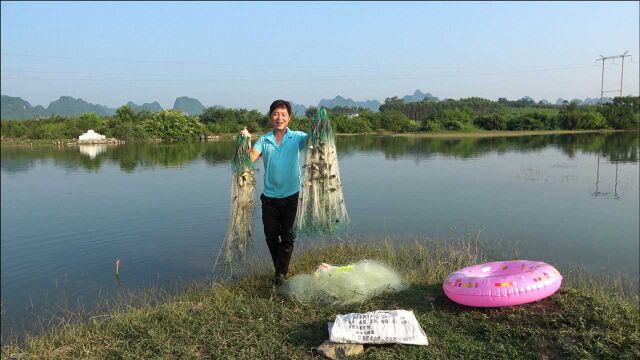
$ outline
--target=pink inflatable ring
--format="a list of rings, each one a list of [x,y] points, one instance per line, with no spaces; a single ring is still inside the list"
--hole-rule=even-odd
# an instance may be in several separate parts
[[[559,289],[562,279],[561,275],[553,266],[539,261],[514,260],[506,261],[485,263],[464,268],[448,275],[443,284],[443,290],[450,299],[460,304],[478,307],[495,307],[516,305],[538,301],[551,295]]]

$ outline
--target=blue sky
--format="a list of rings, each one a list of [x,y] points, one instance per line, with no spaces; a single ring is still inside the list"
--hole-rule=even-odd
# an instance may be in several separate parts
[[[336,3],[274,2],[186,2],[10,2],[2,1],[1,54],[2,94],[21,97],[34,105],[47,105],[62,95],[78,97],[90,102],[116,107],[130,100],[139,103],[157,101],[165,108],[172,107],[177,96],[196,97],[206,106],[215,104],[264,110],[274,98],[284,98],[303,105],[315,105],[322,99],[341,95],[358,101],[410,94],[419,89],[439,97],[459,98],[473,96],[516,99],[527,95],[539,99],[599,97],[601,66],[594,61],[601,54],[607,56],[630,51],[634,60],[625,59],[624,94],[639,94],[640,19],[638,2],[533,3],[373,2]],[[617,89],[620,84],[620,63],[606,62],[605,89]]]

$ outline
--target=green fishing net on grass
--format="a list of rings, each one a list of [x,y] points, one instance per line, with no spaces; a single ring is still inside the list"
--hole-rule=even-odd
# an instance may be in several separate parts
[[[400,275],[391,268],[381,263],[370,260],[365,260],[345,266],[334,266],[324,263],[318,267],[314,273],[296,275],[288,279],[285,291],[295,299],[303,303],[323,303],[346,304],[362,302],[386,292],[394,292],[404,290],[407,286]]]
[[[316,115],[313,119],[309,133],[308,145],[303,172],[295,226],[297,232],[306,233],[332,233],[337,229],[348,225],[350,221],[346,209],[341,182],[335,141],[335,137],[326,110],[322,107],[317,110]]]
[[[231,262],[238,257],[244,254],[252,239],[252,228],[253,216],[255,205],[255,185],[256,185],[254,165],[250,158],[250,139],[239,134],[236,138],[236,144],[235,151],[232,161],[231,201],[229,222],[224,242],[225,246],[225,261]]]

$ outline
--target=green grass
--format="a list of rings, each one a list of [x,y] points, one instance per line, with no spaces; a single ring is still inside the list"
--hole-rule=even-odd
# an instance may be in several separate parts
[[[386,309],[412,309],[431,342],[425,347],[402,345],[366,346],[365,352],[354,359],[451,359],[622,358],[637,359],[640,355],[638,293],[622,297],[612,290],[586,282],[578,276],[565,276],[566,281],[560,291],[549,298],[527,305],[493,309],[477,309],[457,305],[444,296],[440,283],[448,273],[463,266],[495,258],[495,253],[482,252],[483,246],[476,241],[438,241],[430,239],[417,239],[414,243],[395,246],[393,241],[375,244],[371,242],[350,242],[311,248],[295,253],[291,271],[295,273],[309,273],[321,262],[344,264],[367,258],[380,260],[399,270],[411,284],[408,290],[375,298],[365,303],[345,306],[304,305],[282,296],[270,284],[272,269],[265,262],[248,271],[242,279],[229,284],[191,284],[178,296],[148,294],[133,305],[120,304],[102,316],[80,321],[68,320],[38,336],[29,336],[19,343],[14,341],[2,347],[2,360],[15,353],[23,353],[21,359],[73,358],[102,359],[304,359],[321,357],[312,350],[328,338],[327,325],[338,314]]]
[[[600,133],[621,132],[627,130],[522,130],[480,130],[468,131],[450,131],[444,130],[424,132],[406,133],[399,133],[381,132],[377,135],[397,136],[404,137],[437,138],[470,138],[493,137],[515,137],[541,135],[573,134],[592,133]]]
[[[77,139],[8,139],[10,140],[5,140],[0,143],[4,146],[11,145],[20,145],[24,146],[37,145],[53,145],[53,142],[57,141],[65,144],[69,142],[77,142]]]

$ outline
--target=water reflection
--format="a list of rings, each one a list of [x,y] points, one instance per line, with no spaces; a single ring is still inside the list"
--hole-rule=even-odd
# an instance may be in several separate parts
[[[577,152],[599,154],[611,161],[628,162],[638,162],[638,132],[595,133],[560,135],[545,135],[514,137],[466,138],[451,138],[447,139],[394,136],[359,136],[343,137],[338,139],[338,149],[341,157],[355,151],[382,151],[389,160],[408,156],[412,156],[417,160],[440,156],[467,159],[481,157],[491,153],[504,154],[510,152],[526,153],[539,152],[546,148],[556,148],[560,150],[570,158],[574,158]]]
[[[94,159],[97,155],[103,153],[107,151],[107,145],[105,144],[88,144],[84,145],[78,145],[78,146],[80,153],[89,156],[90,159]]]
[[[147,143],[128,143],[123,145],[111,146],[102,144],[94,145],[81,145],[76,147],[43,145],[30,148],[2,145],[2,171],[12,174],[27,172],[33,169],[38,161],[45,160],[51,160],[56,166],[69,170],[75,170],[81,168],[89,170],[99,170],[104,164],[117,163],[122,171],[130,173],[140,167],[144,168],[163,167],[179,167],[184,166],[193,161],[202,159],[211,165],[218,165],[229,161],[233,151],[233,144],[229,141],[224,142],[202,143],[159,144]]]
[[[569,135],[548,135],[513,137],[472,138],[447,139],[392,136],[351,136],[339,137],[337,141],[338,150],[341,158],[357,152],[383,152],[387,159],[397,159],[411,157],[418,161],[439,157],[470,159],[485,156],[492,153],[503,154],[510,152],[526,153],[539,152],[546,148],[557,148],[570,158],[574,158],[576,152],[591,153],[601,156],[613,163],[633,163],[638,161],[638,132],[626,132],[622,133],[596,133]],[[90,170],[98,170],[104,162],[117,163],[122,171],[133,172],[139,167],[180,167],[201,159],[211,165],[219,165],[228,162],[233,153],[234,145],[232,140],[227,139],[217,142],[201,142],[174,144],[133,143],[117,146],[95,145],[85,145],[73,147],[36,146],[28,149],[12,146],[2,146],[2,170],[9,173],[27,172],[35,165],[34,160],[53,160],[56,165],[72,170],[80,167]]]
[[[611,191],[606,192],[599,191],[600,179],[600,155],[598,154],[597,158],[596,173],[595,190],[592,194],[594,198],[598,198],[611,199]],[[614,186],[613,199],[619,200],[622,198],[622,194],[618,194],[618,163],[619,162],[615,161],[615,175]]]

